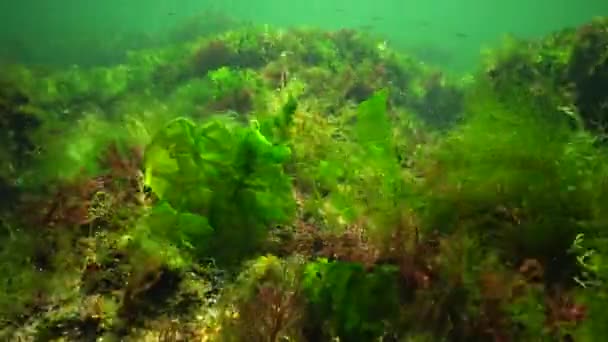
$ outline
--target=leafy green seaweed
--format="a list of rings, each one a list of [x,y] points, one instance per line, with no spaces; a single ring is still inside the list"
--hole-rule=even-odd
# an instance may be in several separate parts
[[[321,260],[308,264],[304,275],[303,286],[310,304],[311,315],[317,319],[324,320],[329,320],[332,331],[344,341],[370,341],[379,336],[384,332],[388,323],[397,317],[399,303],[394,299],[398,298],[397,277],[398,271],[396,267],[388,266],[379,266],[368,272],[363,265],[357,263],[335,262],[329,262],[325,260]]]
[[[252,121],[251,125],[245,126],[231,119],[218,117],[199,124],[185,118],[179,118],[172,121],[152,139],[145,152],[146,183],[159,198],[164,209],[154,211],[159,215],[165,215],[167,220],[173,220],[174,224],[166,225],[167,229],[178,229],[181,241],[193,247],[199,254],[230,259],[254,250],[262,240],[267,229],[272,225],[287,222],[291,219],[294,208],[290,178],[283,172],[283,163],[289,158],[290,152],[286,146],[272,144],[260,133],[257,121]],[[212,230],[212,234],[205,233]]]

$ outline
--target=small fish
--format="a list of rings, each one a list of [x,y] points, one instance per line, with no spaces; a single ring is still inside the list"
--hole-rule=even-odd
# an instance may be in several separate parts
[[[172,16],[176,15],[176,12],[168,12],[169,17],[170,16]]]
[[[457,32],[456,31],[455,36],[462,39],[468,38],[469,36],[468,34],[461,32]]]
[[[375,27],[372,25],[365,24],[358,27],[361,31],[370,31],[374,29]]]
[[[372,16],[370,19],[375,22],[377,21],[381,21],[385,19],[384,18],[380,16]]]

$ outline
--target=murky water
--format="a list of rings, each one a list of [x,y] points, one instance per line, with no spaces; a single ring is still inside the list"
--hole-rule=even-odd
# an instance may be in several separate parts
[[[152,43],[159,35],[180,25],[208,9],[215,9],[240,19],[280,26],[308,26],[328,29],[353,28],[376,33],[395,47],[408,50],[425,59],[447,67],[463,70],[474,68],[478,60],[480,49],[496,45],[505,34],[524,38],[537,37],[559,29],[578,25],[594,17],[608,13],[608,4],[600,0],[571,1],[565,0],[518,1],[436,0],[432,1],[414,0],[365,0],[341,1],[337,0],[285,1],[276,0],[238,1],[202,1],[190,0],[168,1],[151,1],[137,0],[126,2],[117,0],[89,3],[74,0],[48,1],[43,2],[27,0],[18,2],[3,2],[0,7],[2,54],[13,59],[36,62],[62,62],[95,59],[95,48],[99,48],[124,36],[119,48],[130,48]],[[109,55],[106,50],[97,54]],[[215,20],[206,16],[205,20]]]

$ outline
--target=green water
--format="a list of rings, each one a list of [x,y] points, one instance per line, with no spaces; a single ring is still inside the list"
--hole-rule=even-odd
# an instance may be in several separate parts
[[[0,41],[2,45],[0,56],[12,60],[41,63],[69,63],[95,59],[95,48],[122,35],[137,36],[128,45],[135,47],[142,45],[141,33],[146,34],[146,41],[153,40],[156,33],[168,31],[199,13],[212,8],[238,18],[260,23],[283,26],[310,26],[330,29],[349,28],[371,31],[386,39],[391,46],[412,51],[421,58],[451,69],[466,70],[476,67],[481,49],[496,45],[504,35],[510,34],[519,37],[537,37],[562,28],[576,26],[596,16],[608,14],[608,2],[601,0],[570,1],[566,0],[516,1],[446,0],[368,0],[334,1],[320,0],[298,1],[262,0],[257,1],[235,0],[219,1],[185,0],[125,1],[113,0],[90,2],[72,0],[44,1],[27,0],[18,2],[3,2],[0,6]]]

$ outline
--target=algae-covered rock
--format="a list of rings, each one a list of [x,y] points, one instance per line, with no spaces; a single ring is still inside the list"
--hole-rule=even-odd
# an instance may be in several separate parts
[[[600,135],[605,134],[608,121],[608,96],[605,90],[608,85],[608,53],[606,47],[608,43],[608,18],[598,18],[580,27],[567,29],[552,34],[538,41],[523,41],[509,40],[502,48],[490,53],[486,60],[485,75],[497,92],[511,94],[516,93],[535,95],[541,103],[563,108],[564,114],[580,115],[587,129]]]
[[[492,53],[480,75],[459,80],[394,49],[384,40],[354,30],[284,29],[251,25],[201,36],[181,31],[179,40],[163,47],[131,51],[120,64],[56,68],[10,67],[0,81],[0,176],[0,269],[5,275],[0,282],[0,340],[83,341],[185,341],[259,338],[321,341],[338,337],[350,341],[385,339],[404,340],[519,340],[565,336],[587,319],[583,310],[588,305],[595,316],[601,308],[588,304],[591,294],[606,294],[603,272],[598,282],[580,281],[594,291],[579,288],[575,280],[598,270],[585,261],[583,250],[570,251],[571,240],[584,231],[598,255],[605,255],[607,159],[601,146],[577,125],[579,116],[587,129],[603,134],[606,109],[608,20],[599,19],[583,27],[561,31],[536,42],[514,42]],[[276,250],[281,257],[258,257]],[[588,324],[587,331],[601,329]]]

